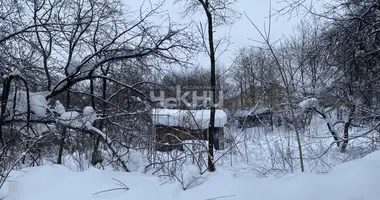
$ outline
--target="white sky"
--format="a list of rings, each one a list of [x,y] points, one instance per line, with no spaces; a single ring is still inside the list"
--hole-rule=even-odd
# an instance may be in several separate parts
[[[219,58],[218,62],[223,64],[226,68],[232,64],[232,60],[238,49],[241,47],[252,45],[260,45],[256,42],[252,41],[252,39],[262,41],[262,39],[246,17],[242,14],[242,18],[236,22],[230,27],[218,27],[216,30],[216,37],[222,37],[228,35],[230,36],[231,44],[226,52]],[[245,12],[254,23],[262,30],[268,27],[268,20],[270,5],[270,0],[239,0],[234,6],[235,10],[241,13]],[[289,15],[272,17],[271,28],[271,39],[272,41],[280,39],[283,35],[287,35],[291,34],[295,25],[301,20],[302,16],[294,17],[290,17]],[[180,13],[184,8],[179,5],[173,5],[174,0],[166,0],[165,4],[163,8],[165,10],[169,13],[171,20],[183,23],[191,20],[200,21],[205,21],[205,16],[200,13],[194,16],[189,16],[182,20]],[[132,1],[124,0],[124,3],[133,9],[139,9],[143,1]],[[202,66],[207,67],[210,65],[206,55],[200,55],[197,60]],[[273,10],[283,8],[285,4],[278,3],[278,0],[273,0],[271,6]],[[160,0],[151,0],[151,2],[160,2]],[[320,2],[324,0],[316,0]],[[145,1],[146,5],[149,1]],[[309,2],[313,0],[308,0]]]

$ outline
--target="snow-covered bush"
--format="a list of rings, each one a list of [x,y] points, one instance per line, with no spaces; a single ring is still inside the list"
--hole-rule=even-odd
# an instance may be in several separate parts
[[[26,115],[28,110],[28,106],[30,106],[31,118],[36,120],[39,119],[47,117],[48,113],[47,112],[49,108],[48,103],[48,102],[44,96],[40,93],[29,93],[29,103],[27,100],[27,93],[24,91],[18,91],[15,93],[11,93],[9,96],[7,106],[7,112],[9,115],[8,119],[15,117],[16,118],[21,118],[26,119]]]
[[[306,110],[307,109],[318,108],[319,104],[319,101],[315,98],[309,98],[307,99],[306,99],[300,102],[299,105],[302,109]]]

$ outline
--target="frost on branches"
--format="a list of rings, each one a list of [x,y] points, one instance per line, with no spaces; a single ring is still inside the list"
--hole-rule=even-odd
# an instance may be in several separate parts
[[[27,98],[27,93],[24,91],[17,91],[17,92],[10,94],[6,108],[6,114],[10,120],[10,118],[17,119],[26,119],[26,115],[28,110],[28,106],[30,106],[31,118],[31,119],[36,120],[41,119],[47,117],[48,103],[48,102],[45,98],[41,93],[29,93],[29,104]]]
[[[117,150],[112,144],[111,139],[103,132],[97,128],[93,126],[93,124],[97,118],[95,110],[91,106],[87,106],[83,108],[83,112],[81,113],[74,111],[66,111],[65,107],[58,101],[56,101],[55,104],[54,112],[60,115],[56,121],[60,125],[62,125],[68,128],[84,130],[97,135],[101,137],[114,156],[116,156],[117,161],[121,164],[124,170],[128,172],[130,171],[128,166],[122,158],[122,157],[118,155]]]
[[[325,122],[328,129],[334,140],[334,143],[336,143],[337,147],[340,148],[341,152],[345,152],[347,146],[348,140],[348,127],[350,126],[343,126],[345,127],[343,131],[343,136],[344,137],[340,136],[339,132],[336,128],[335,125],[339,123],[333,122],[333,121],[331,117],[327,114],[325,112],[323,108],[319,106],[319,101],[315,98],[309,98],[299,103],[299,106],[304,110],[310,109],[312,110],[324,119]],[[350,123],[352,123],[349,121],[344,124]]]
[[[101,137],[108,148],[116,158],[119,163],[121,164],[125,171],[129,171],[129,167],[118,153],[117,149],[113,145],[111,139],[102,131],[93,126],[94,122],[98,119],[96,113],[93,107],[89,106],[85,106],[81,112],[73,111],[67,111],[63,104],[57,100],[53,106],[49,106],[49,103],[43,93],[29,93],[29,95],[24,91],[18,91],[10,94],[4,111],[5,121],[11,121],[18,120],[15,124],[23,134],[28,135],[32,132],[38,135],[43,135],[47,133],[51,133],[51,130],[56,129],[60,126],[70,129],[87,132]],[[25,130],[25,125],[30,128]]]
[[[83,113],[83,121],[82,121],[85,127],[89,130],[89,129],[95,121],[96,119],[96,114],[94,110],[91,106],[86,106],[85,108],[84,106]]]
[[[58,114],[59,116],[57,120],[59,124],[73,128],[90,130],[93,124],[97,118],[94,109],[90,106],[85,106],[81,115],[79,112],[73,111],[66,111],[65,107],[57,100],[55,104],[54,112]]]
[[[8,100],[6,107],[5,114],[5,120],[10,120],[15,119],[27,122],[28,109],[30,109],[30,119],[44,124],[49,117],[54,117],[54,112],[57,116],[55,121],[59,124],[73,128],[80,129],[89,129],[96,120],[96,114],[93,108],[89,106],[84,107],[82,113],[74,111],[67,111],[60,101],[57,100],[53,109],[49,107],[48,102],[43,94],[39,93],[29,93],[29,103],[28,98],[26,91],[17,91],[17,92],[10,94]]]

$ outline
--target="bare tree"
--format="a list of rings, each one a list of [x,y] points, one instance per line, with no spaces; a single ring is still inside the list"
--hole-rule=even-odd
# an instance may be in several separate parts
[[[124,138],[133,135],[132,129],[119,129],[121,121],[136,120],[136,117],[120,117],[125,116],[145,115],[151,102],[144,90],[143,84],[151,83],[147,80],[149,69],[157,70],[159,65],[184,65],[196,50],[191,34],[186,33],[185,26],[176,26],[167,21],[167,26],[156,26],[150,22],[151,18],[159,12],[162,2],[139,10],[133,19],[126,17],[119,0],[97,1],[56,0],[58,1],[10,1],[1,3],[0,27],[8,27],[0,36],[1,67],[3,85],[1,99],[1,142],[2,156],[9,158],[10,153],[19,154],[26,152],[22,159],[25,165],[30,161],[33,165],[42,163],[41,152],[44,151],[48,155],[58,147],[59,155],[55,162],[62,163],[64,158],[64,152],[84,152],[88,143],[86,138],[95,137],[95,145],[91,146],[93,155],[97,154],[100,148],[99,141],[102,141],[103,148],[110,152],[109,162],[113,165],[119,165],[124,171],[130,171],[120,149],[129,150],[137,145],[128,145]],[[78,126],[78,121],[87,119],[85,115],[89,112],[88,104],[92,107],[91,115],[96,113],[98,117],[92,126]],[[123,104],[126,96],[143,107],[142,113],[134,112]],[[62,115],[71,113],[79,116],[75,119],[65,120]],[[140,123],[146,123],[141,129],[149,125],[142,116]],[[138,135],[133,136],[147,142],[151,141]],[[37,109],[35,101],[41,102],[41,108]],[[41,142],[39,135],[49,135]],[[56,102],[56,106],[49,104],[44,100]],[[39,145],[32,145],[37,140]],[[42,109],[43,116],[38,115]],[[119,130],[112,133],[108,130]],[[15,148],[18,144],[23,148]],[[17,26],[7,26],[12,23]],[[57,108],[63,106],[63,111]],[[61,105],[59,101],[63,102],[65,106]],[[83,143],[79,144],[83,138]]]
[[[290,118],[292,119],[292,123],[293,127],[292,127],[296,134],[298,146],[298,150],[300,162],[300,166],[302,173],[304,170],[304,164],[302,147],[301,140],[299,123],[297,123],[297,114],[295,109],[294,86],[293,82],[295,74],[294,73],[290,73],[291,76],[287,76],[289,75],[286,70],[286,65],[292,64],[285,60],[281,59],[270,39],[271,29],[270,31],[271,22],[271,18],[269,18],[269,28],[264,32],[259,29],[247,15],[246,16],[249,20],[254,28],[258,31],[264,41],[264,43],[268,48],[273,58],[278,71],[280,75],[280,78],[284,87],[284,90],[286,94],[286,99],[287,107],[290,112]],[[271,16],[271,9],[269,12],[269,16]],[[291,69],[290,67],[287,69]]]
[[[350,139],[349,132],[352,127],[356,127],[360,124],[377,127],[377,105],[373,102],[376,98],[378,92],[374,87],[377,83],[377,73],[378,69],[377,60],[377,55],[379,51],[378,40],[378,16],[379,14],[378,3],[373,1],[337,1],[323,5],[327,8],[324,11],[317,13],[301,5],[304,8],[310,13],[319,18],[324,20],[325,24],[319,36],[315,37],[320,45],[313,44],[324,53],[319,55],[322,65],[327,66],[330,70],[324,70],[320,66],[318,71],[324,71],[329,73],[322,76],[328,84],[324,85],[324,93],[329,94],[320,97],[320,103],[325,106],[330,106],[332,105],[338,109],[338,113],[337,120],[333,123],[330,118],[326,123],[333,137],[335,142],[342,152],[345,152]],[[322,108],[314,110],[325,119],[329,118]],[[341,131],[337,128],[342,124]],[[366,118],[366,122],[361,120]]]
[[[175,2],[183,2],[186,4],[185,11],[184,10],[185,15],[195,13],[200,10],[206,15],[207,23],[206,21],[207,26],[203,27],[202,23],[197,27],[200,34],[202,38],[202,45],[210,60],[210,73],[211,71],[210,84],[212,93],[211,102],[210,122],[209,126],[208,135],[208,149],[209,153],[208,158],[208,168],[211,172],[215,171],[213,146],[214,138],[215,109],[216,79],[216,67],[217,55],[216,51],[221,47],[223,40],[216,41],[214,37],[214,31],[216,27],[224,24],[228,24],[233,23],[237,16],[238,18],[238,13],[231,8],[235,1],[236,0],[225,0],[221,1],[207,0],[178,0]]]

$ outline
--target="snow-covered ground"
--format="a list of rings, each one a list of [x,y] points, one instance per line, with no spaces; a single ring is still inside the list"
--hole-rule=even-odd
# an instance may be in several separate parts
[[[165,152],[133,151],[125,159],[132,173],[116,171],[114,166],[106,165],[104,170],[91,167],[88,160],[78,154],[66,154],[64,158],[64,166],[50,164],[46,160],[43,166],[28,168],[12,172],[4,187],[0,189],[0,199],[13,200],[66,200],[71,199],[86,200],[95,199],[99,200],[108,199],[116,200],[120,199],[185,200],[205,200],[209,199],[243,200],[247,199],[274,200],[315,200],[380,200],[380,150],[361,158],[376,147],[371,134],[350,141],[349,147],[346,153],[341,153],[337,147],[331,145],[333,141],[322,119],[315,116],[307,130],[303,133],[301,138],[306,172],[301,173],[297,143],[294,134],[285,128],[278,128],[272,129],[263,127],[246,129],[242,131],[232,127],[226,129],[226,149],[214,152],[217,160],[217,172],[200,174],[206,167],[206,154],[202,153],[207,145],[193,141],[186,141],[187,147],[184,152],[179,151]],[[358,135],[367,130],[352,129],[352,135]],[[155,167],[148,164],[155,163]]]
[[[99,200],[123,200],[127,199],[140,200],[196,200],[217,199],[240,200],[252,199],[269,200],[321,200],[378,200],[380,196],[379,186],[380,182],[380,150],[361,159],[350,161],[333,168],[333,170],[326,174],[297,173],[281,177],[257,178],[251,174],[246,173],[237,175],[231,171],[219,168],[217,172],[203,176],[198,182],[198,186],[185,190],[176,182],[163,182],[155,176],[135,173],[116,172],[91,168],[83,172],[74,172],[63,166],[57,165],[50,165],[23,169],[22,171],[13,172],[11,179],[1,191],[1,196],[6,196],[6,200],[90,200],[94,199]],[[125,185],[121,187],[119,181]]]

